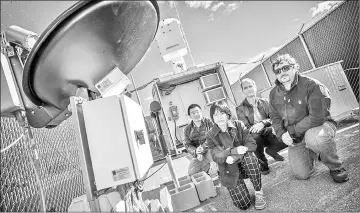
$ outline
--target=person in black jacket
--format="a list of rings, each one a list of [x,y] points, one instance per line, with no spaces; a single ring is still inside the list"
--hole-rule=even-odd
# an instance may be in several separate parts
[[[201,107],[197,104],[191,104],[188,108],[188,114],[192,120],[184,129],[185,146],[189,154],[193,157],[190,162],[188,169],[188,175],[192,175],[201,171],[205,171],[212,176],[216,175],[218,170],[217,165],[212,159],[206,148],[202,145],[206,140],[206,135],[209,130],[213,127],[213,122],[208,118],[202,116],[202,112]]]
[[[299,74],[299,65],[294,58],[287,54],[279,55],[272,65],[272,69],[276,76],[276,85],[271,91],[269,96],[270,100],[270,117],[277,136],[280,139],[289,146],[288,156],[291,169],[294,175],[299,179],[308,179],[314,171],[314,161],[319,158],[329,169],[334,182],[341,183],[349,180],[348,175],[337,154],[335,141],[336,129],[336,123],[332,118],[330,114],[331,97],[328,88],[320,82],[318,80]]]
[[[257,149],[255,153],[259,159],[261,167],[261,173],[264,175],[270,174],[270,170],[268,166],[268,161],[264,153],[265,146],[266,148],[265,152],[277,161],[284,161],[284,158],[278,154],[279,151],[287,147],[287,145],[277,139],[277,138],[273,132],[273,128],[271,126],[269,111],[269,103],[268,99],[264,98],[260,98],[256,96],[257,92],[257,88],[254,80],[248,78],[240,80],[240,84],[242,91],[246,97],[240,105],[236,107],[237,116],[239,120],[243,121],[246,126],[249,130],[252,136],[255,140],[257,144]]]
[[[244,182],[243,178],[249,177],[255,189],[255,209],[264,209],[266,205],[263,195],[260,168],[258,160],[254,153],[257,146],[255,141],[242,121],[236,120],[231,120],[232,115],[228,106],[224,101],[220,101],[213,104],[210,109],[210,117],[215,124],[206,136],[206,144],[211,154],[213,160],[218,164],[221,184],[228,189],[234,205],[243,210],[249,208],[251,204],[250,194]]]

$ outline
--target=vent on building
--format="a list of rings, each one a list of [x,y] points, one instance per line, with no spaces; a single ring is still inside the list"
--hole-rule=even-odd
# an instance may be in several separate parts
[[[201,87],[203,91],[206,90],[216,87],[222,84],[219,77],[217,73],[213,73],[215,74],[211,74],[201,77],[200,80]]]
[[[206,104],[209,105],[217,101],[219,101],[227,98],[226,97],[223,87],[217,87],[219,88],[212,89],[204,92],[204,96],[206,101]]]

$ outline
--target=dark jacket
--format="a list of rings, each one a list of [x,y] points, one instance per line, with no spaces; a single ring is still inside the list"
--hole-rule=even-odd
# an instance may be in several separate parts
[[[219,168],[220,178],[222,186],[232,188],[236,187],[237,179],[242,178],[244,177],[241,175],[238,163],[240,162],[243,156],[238,154],[235,149],[230,149],[241,145],[248,147],[248,152],[254,152],[257,147],[256,143],[242,121],[235,120],[233,121],[228,121],[228,132],[222,132],[219,127],[215,124],[211,130],[208,133],[206,137],[206,145],[210,151],[212,156],[213,161],[217,163]],[[239,160],[234,163],[232,164],[227,164],[226,160],[229,155],[231,155]]]
[[[203,117],[201,121],[201,124],[199,128],[196,127],[193,121],[190,122],[184,129],[185,142],[185,146],[188,152],[189,153],[194,157],[196,157],[196,148],[202,144],[206,141],[206,135],[209,130],[213,127],[213,122],[208,118]],[[206,152],[206,148],[204,152],[205,153]]]
[[[281,139],[282,134],[288,131],[290,135],[294,140],[295,143],[301,142],[307,130],[314,127],[322,125],[326,120],[336,124],[330,115],[330,109],[331,101],[328,88],[317,80],[297,73],[289,91],[286,91],[283,85],[276,79],[276,86],[271,91],[269,96],[270,100],[270,117],[272,121],[272,125],[278,138]]]
[[[237,118],[242,121],[243,121],[246,127],[249,128],[253,125],[254,125],[254,110],[252,105],[248,102],[247,98],[245,98],[245,99],[240,105],[236,107]],[[256,97],[255,99],[256,105],[257,103],[257,108],[259,112],[264,119],[265,120],[262,121],[266,128],[267,127],[271,126],[269,108],[269,103],[268,99],[264,98],[260,98]]]

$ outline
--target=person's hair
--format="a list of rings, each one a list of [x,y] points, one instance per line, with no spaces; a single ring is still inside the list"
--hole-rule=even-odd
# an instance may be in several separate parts
[[[287,54],[281,54],[283,55],[278,55],[278,56],[275,61],[272,62],[272,70],[275,71],[275,66],[277,66],[282,63],[285,62],[286,62],[290,65],[293,65],[295,69],[297,69],[298,70],[300,66],[299,65],[295,59],[291,55]]]
[[[254,80],[249,78],[245,78],[245,79],[240,80],[240,84],[242,91],[243,89],[243,83],[248,82],[255,86],[256,86],[256,84]]]
[[[197,107],[200,109],[202,108],[197,104],[191,104],[188,108],[188,114],[190,117],[190,110]]]
[[[215,122],[213,118],[214,115],[216,110],[218,109],[221,113],[224,113],[228,115],[228,116],[229,121],[232,117],[232,114],[228,106],[225,101],[220,101],[213,103],[210,108],[210,116],[211,120],[215,123]]]

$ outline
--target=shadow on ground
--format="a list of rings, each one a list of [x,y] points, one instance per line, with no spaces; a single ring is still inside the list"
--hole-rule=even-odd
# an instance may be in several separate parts
[[[348,182],[340,184],[333,182],[329,174],[329,170],[321,162],[317,162],[316,171],[308,180],[297,180],[292,175],[288,163],[287,151],[281,155],[285,156],[285,161],[279,162],[269,161],[271,172],[270,174],[262,177],[264,195],[266,196],[267,206],[263,211],[292,211],[297,212],[302,211],[306,212],[311,211],[335,211],[360,212],[360,178],[359,129],[359,125],[343,131],[337,135],[336,142],[339,156],[348,172],[350,177]],[[231,199],[227,190],[217,184],[217,196],[200,203],[202,204],[186,211],[192,212],[215,211],[240,211],[232,203]],[[185,157],[174,160],[175,170],[179,177],[186,175],[187,167],[189,160]],[[143,199],[159,199],[159,189],[156,187],[151,188],[153,189],[143,192]],[[168,170],[165,165],[161,175],[164,182],[171,180]],[[254,201],[253,187],[251,183],[249,179],[245,180]],[[348,123],[344,122],[341,127],[341,130],[354,124],[350,122]],[[255,211],[253,205],[246,211]],[[157,182],[153,179],[153,183]]]

